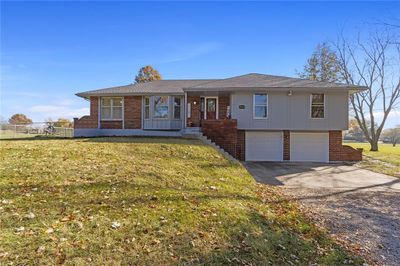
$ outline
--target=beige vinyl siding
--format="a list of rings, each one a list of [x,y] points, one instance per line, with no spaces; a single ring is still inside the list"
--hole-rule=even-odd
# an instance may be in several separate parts
[[[348,126],[348,92],[324,92],[325,96],[325,117],[322,119],[312,119],[310,113],[310,95],[314,92],[319,92],[318,90],[307,92],[293,92],[291,96],[286,95],[288,90],[282,88],[282,92],[273,91],[268,93],[268,90],[260,91],[268,94],[268,118],[260,120],[253,118],[253,97],[254,93],[246,92],[236,92],[231,95],[232,100],[231,109],[232,118],[238,120],[238,129],[261,130],[281,130],[285,129],[290,130],[345,130]],[[245,105],[244,109],[239,108],[240,105]]]

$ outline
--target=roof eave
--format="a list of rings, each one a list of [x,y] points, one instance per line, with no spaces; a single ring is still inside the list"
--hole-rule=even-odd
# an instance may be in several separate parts
[[[75,95],[79,97],[87,99],[91,97],[106,97],[115,96],[119,97],[128,96],[139,96],[158,95],[184,95],[184,92],[153,92],[133,93],[86,93],[82,92],[84,93],[76,93]]]
[[[190,92],[213,91],[249,91],[266,90],[279,91],[285,89],[289,90],[308,91],[322,90],[341,91],[346,91],[357,92],[366,90],[369,88],[358,86],[360,87],[344,86],[342,87],[221,87],[213,87],[203,88],[199,87],[193,88],[195,87],[183,88],[184,93],[185,92]]]

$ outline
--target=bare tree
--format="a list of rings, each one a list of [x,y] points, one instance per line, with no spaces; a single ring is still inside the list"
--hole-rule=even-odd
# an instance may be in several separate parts
[[[356,42],[348,41],[342,33],[335,45],[341,70],[345,82],[352,85],[360,85],[369,88],[362,92],[354,94],[350,97],[351,106],[355,117],[367,140],[371,146],[371,151],[378,151],[378,142],[386,121],[390,113],[396,105],[400,97],[400,49],[396,35],[386,28],[386,30],[372,34],[366,39],[362,39],[360,34]],[[376,119],[376,113],[382,112],[382,119]]]

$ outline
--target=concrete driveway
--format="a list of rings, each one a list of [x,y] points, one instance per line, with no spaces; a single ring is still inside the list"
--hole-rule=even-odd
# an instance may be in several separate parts
[[[340,164],[303,163],[280,163],[258,162],[246,162],[245,165],[248,170],[258,182],[273,185],[284,185],[288,187],[307,188],[327,188],[344,190],[348,189],[367,190],[400,190],[400,179],[386,175],[377,173],[350,165]]]
[[[354,248],[380,265],[397,265],[400,260],[400,178],[392,177],[387,175],[376,173],[350,165],[340,164],[294,163],[245,162],[245,166],[249,172],[259,183],[281,186],[285,194],[300,202],[308,213],[313,216],[318,223],[326,228],[334,236]]]

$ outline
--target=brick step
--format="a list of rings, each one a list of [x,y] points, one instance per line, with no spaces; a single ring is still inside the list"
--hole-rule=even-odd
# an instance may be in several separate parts
[[[210,146],[211,146],[219,152],[226,158],[230,161],[234,163],[235,163],[239,162],[231,155],[218,145],[209,139],[205,136],[203,135],[199,135],[198,138],[199,139],[204,143]]]

